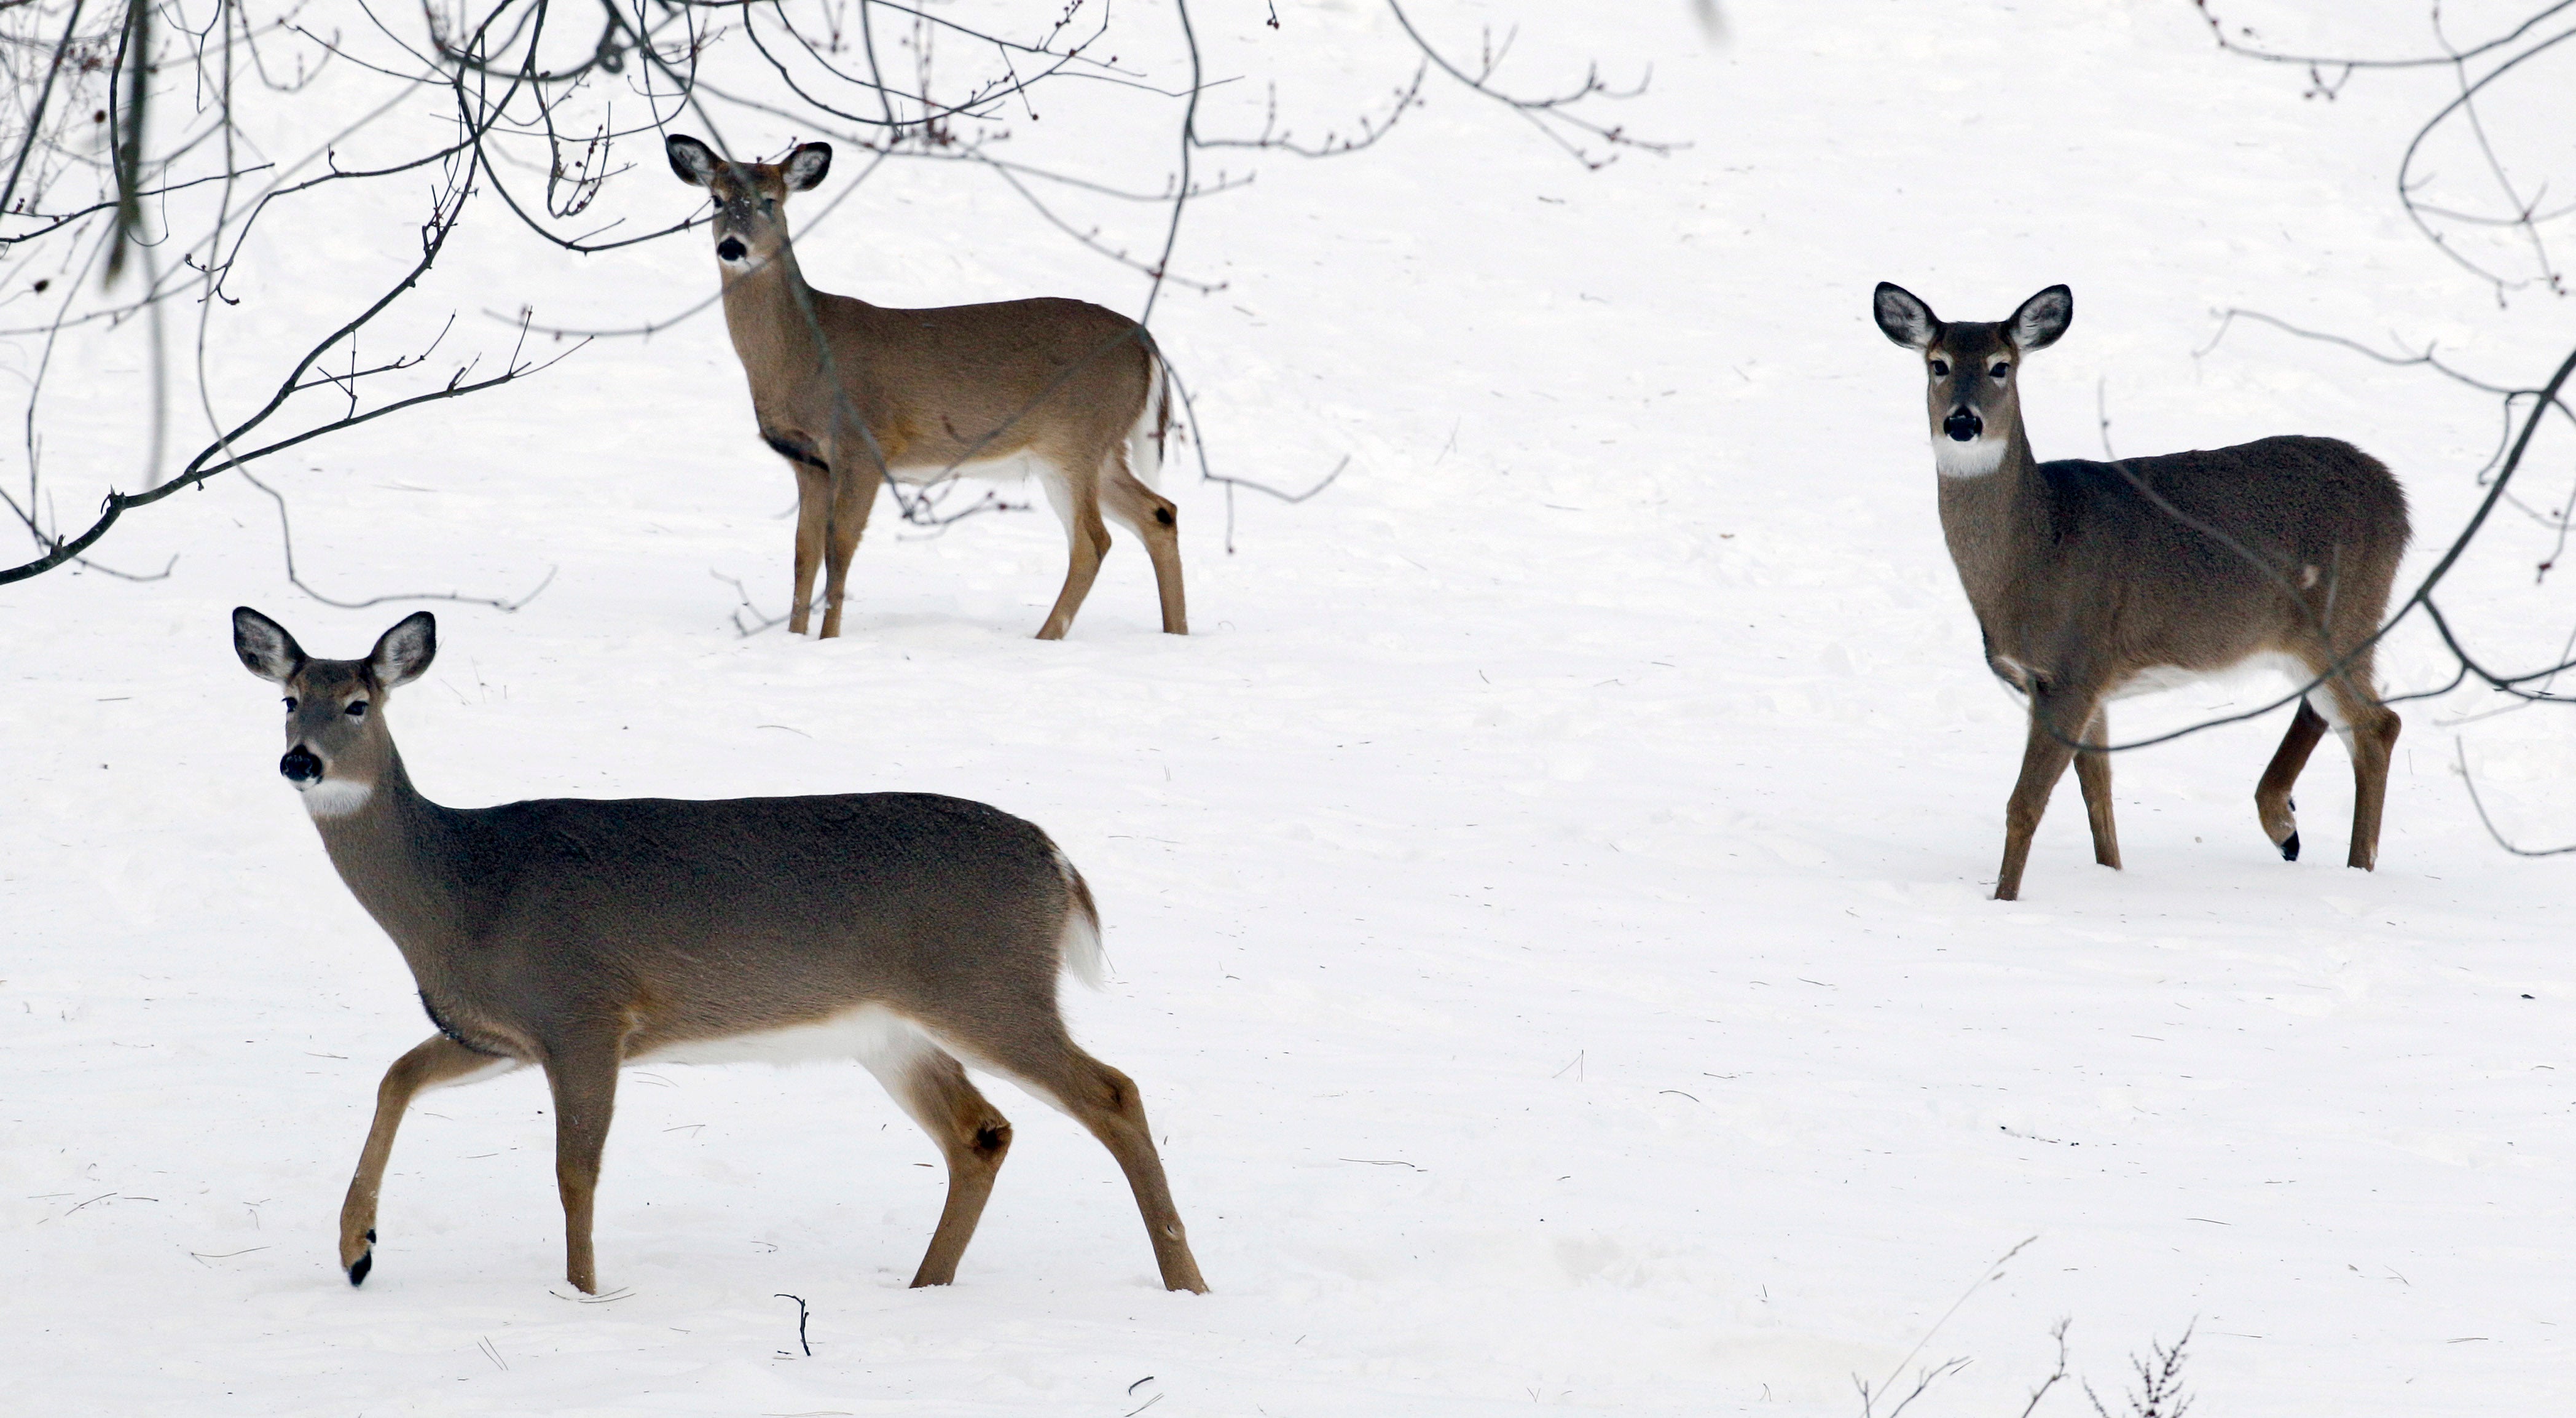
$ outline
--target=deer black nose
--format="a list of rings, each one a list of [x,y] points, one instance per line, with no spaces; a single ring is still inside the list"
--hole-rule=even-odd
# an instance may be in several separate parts
[[[1960,408],[1949,414],[1943,425],[1945,433],[1953,440],[1962,442],[1973,441],[1982,434],[1982,419],[1973,409]]]
[[[323,775],[323,766],[318,757],[306,748],[299,745],[284,755],[279,764],[281,774],[291,781],[300,783],[318,781]]]
[[[723,239],[717,246],[716,250],[721,260],[729,262],[741,260],[748,250],[739,239],[730,236]]]

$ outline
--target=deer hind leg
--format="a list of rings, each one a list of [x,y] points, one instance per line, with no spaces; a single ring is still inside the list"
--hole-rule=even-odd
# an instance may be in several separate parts
[[[1134,1082],[1127,1075],[1089,1056],[1064,1035],[1060,1023],[1011,1029],[988,1018],[968,1021],[973,1031],[971,1054],[984,1066],[1009,1077],[1076,1120],[1110,1151],[1125,1175],[1138,1206],[1166,1289],[1206,1293],[1207,1285],[1192,1255]]]
[[[2356,869],[2374,870],[2383,813],[2387,779],[2394,745],[2402,728],[2401,717],[2381,704],[2368,687],[2373,683],[2371,657],[2366,650],[2322,687],[2331,707],[2330,720],[2350,752],[2355,776],[2355,805],[2347,865]]]
[[[1062,1081],[1057,1090],[1058,1103],[1109,1149],[1125,1174],[1148,1233],[1166,1289],[1206,1293],[1208,1287],[1191,1252],[1134,1082],[1126,1075],[1066,1043]]]
[[[2078,751],[2073,762],[2087,812],[2097,863],[2117,870],[2121,867],[2111,789],[2111,765],[2107,754]],[[2080,739],[2090,744],[2108,744],[2107,709],[2097,708]]]
[[[878,1076],[901,1106],[924,1128],[944,1154],[948,1176],[947,1196],[939,1221],[912,1284],[915,1288],[953,1283],[959,1263],[975,1231],[1013,1137],[1010,1123],[970,1082],[955,1057],[930,1047],[903,1065],[886,1068]]]
[[[583,1293],[597,1293],[593,1235],[594,1199],[612,1113],[620,1058],[615,1039],[602,1042],[584,1042],[550,1051],[545,1064],[556,1115],[556,1175],[566,1223],[566,1279]]]
[[[836,638],[840,633],[848,570],[870,515],[883,475],[869,458],[836,459],[834,466],[843,470],[833,478],[827,528],[825,610],[819,638]]]
[[[1102,499],[1105,511],[1133,531],[1146,548],[1153,567],[1160,600],[1163,631],[1173,634],[1188,634],[1175,504],[1136,478],[1130,466],[1126,447],[1114,447],[1105,466]]]
[[[791,459],[798,485],[798,520],[795,541],[789,630],[798,636],[807,633],[813,588],[818,568],[822,562],[831,507],[831,476],[827,468]]]
[[[2262,828],[2286,861],[2297,861],[2301,849],[2292,790],[2307,761],[2328,727],[2326,719],[2303,697],[2287,731],[2256,787],[2255,800]]]
[[[1036,638],[1043,640],[1063,639],[1088,594],[1111,542],[1102,518],[1100,481],[1096,471],[1078,477],[1066,471],[1067,464],[1057,462],[1041,471],[1040,480],[1067,533],[1069,550],[1068,576],[1054,605]],[[1085,466],[1097,469],[1097,459]]]
[[[371,1271],[377,1209],[382,1179],[397,1131],[412,1098],[423,1089],[469,1081],[476,1075],[493,1076],[520,1066],[518,1060],[477,1052],[443,1035],[433,1036],[404,1054],[388,1070],[380,1083],[375,1115],[341,1213],[339,1259],[353,1286],[362,1284]]]
[[[2062,738],[2068,726],[2090,724],[2098,706],[2098,692],[2088,688],[2080,693],[2035,683],[2030,696],[2031,721],[2022,768],[2007,805],[2006,842],[1994,900],[2016,900],[2032,839],[2054,789],[2075,753]]]

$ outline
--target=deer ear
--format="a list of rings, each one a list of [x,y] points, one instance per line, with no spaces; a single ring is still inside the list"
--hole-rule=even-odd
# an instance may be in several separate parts
[[[386,631],[371,652],[367,665],[379,686],[386,690],[397,688],[419,677],[428,668],[436,653],[436,630],[434,616],[425,610],[413,614]]]
[[[1881,282],[1876,286],[1872,310],[1877,324],[1890,340],[1898,345],[1919,350],[1928,348],[1937,336],[1941,323],[1928,305],[1904,289],[1888,282]]]
[[[2072,292],[2066,285],[2058,284],[2042,290],[2024,302],[2007,323],[2012,340],[2017,348],[2024,351],[2040,349],[2054,343],[2072,323]]]
[[[814,142],[801,145],[793,151],[783,165],[784,179],[789,190],[799,192],[810,190],[824,180],[828,173],[833,155],[831,147],[824,142]]]
[[[291,635],[283,627],[254,609],[244,606],[235,608],[232,617],[236,653],[251,673],[273,682],[284,683],[300,671],[307,658]]]
[[[671,134],[666,137],[666,155],[675,174],[684,182],[694,186],[704,187],[709,185],[714,175],[718,161],[713,152],[697,139],[685,135]]]

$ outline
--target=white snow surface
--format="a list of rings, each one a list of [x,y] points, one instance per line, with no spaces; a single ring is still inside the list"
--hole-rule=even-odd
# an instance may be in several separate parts
[[[2341,867],[2351,776],[2329,742],[2300,786],[2305,861],[2269,850],[2249,797],[2288,711],[2118,758],[2125,872],[2094,867],[2071,781],[2041,829],[2020,903],[1989,901],[2021,712],[1990,678],[1938,532],[1916,361],[1871,325],[1871,284],[1896,279],[1950,318],[1999,318],[2044,284],[2070,282],[2078,316],[2022,383],[2041,456],[2150,452],[2298,431],[2351,438],[2400,471],[2418,517],[2408,585],[2474,506],[2496,405],[2430,376],[2216,317],[2236,305],[2369,340],[2427,341],[2500,382],[2535,383],[2564,351],[2565,303],[2494,298],[2402,220],[2388,174],[2442,76],[2372,76],[2325,103],[2295,73],[2222,56],[2184,0],[1739,0],[1715,49],[1672,4],[1419,8],[1445,45],[1517,18],[1524,85],[1655,68],[1619,122],[1686,146],[1588,172],[1495,105],[1442,85],[1380,146],[1326,163],[1259,160],[1259,181],[1196,208],[1176,268],[1225,289],[1167,292],[1155,317],[1225,470],[1290,487],[1350,467],[1312,502],[1226,501],[1182,447],[1161,480],[1180,503],[1193,635],[1159,635],[1148,564],[1124,532],[1068,641],[1030,640],[1062,577],[1062,537],[1042,509],[919,534],[879,507],[838,641],[733,633],[731,577],[784,606],[792,481],[758,441],[720,319],[593,345],[527,384],[380,422],[263,467],[295,501],[298,566],[332,594],[547,589],[521,612],[412,601],[335,611],[285,585],[272,505],[234,476],[130,516],[97,554],[162,582],[62,571],[0,590],[0,1221],[6,1409],[31,1414],[1487,1415],[1545,1407],[1648,1413],[1859,1413],[1853,1382],[1963,1356],[1913,1414],[2019,1414],[2070,1317],[2070,1365],[2116,1412],[2129,1356],[2193,1327],[2186,1380],[2209,1416],[2565,1412],[2576,1397],[2576,1065],[2566,863],[2500,852],[2451,767],[2461,737],[2500,826],[2523,842],[2568,835],[2569,721],[2464,694],[2407,705],[2378,872]],[[1112,981],[1066,999],[1084,1045],[1139,1080],[1211,1295],[1166,1294],[1113,1161],[1072,1123],[996,1081],[1018,1141],[954,1288],[906,1289],[943,1197],[935,1150],[855,1063],[630,1070],[599,1194],[600,1301],[565,1289],[545,1089],[534,1069],[422,1098],[395,1148],[372,1278],[353,1291],[334,1265],[335,1217],[384,1065],[428,1032],[400,959],[338,881],[276,762],[276,697],[233,660],[225,613],[247,601],[322,655],[353,656],[420,603],[440,615],[441,658],[387,710],[417,782],[439,801],[914,790],[981,798],[1045,826],[1099,895]],[[964,167],[890,165],[799,243],[816,283],[893,305],[1068,293],[1135,310],[1142,286]],[[425,303],[599,325],[674,313],[715,289],[700,236],[575,258],[490,215],[474,218]],[[1381,8],[1282,2],[1203,15],[1212,72],[1276,76],[1311,115],[1357,112],[1412,68]],[[2568,625],[2538,531],[2507,517],[2451,599],[2500,660],[2542,662]],[[268,232],[246,306],[344,303],[404,256],[361,232]],[[131,441],[132,344],[98,346],[51,397],[96,402],[102,450]],[[2336,25],[2263,9],[2284,40],[2417,43],[2422,7],[2388,0]],[[2124,736],[2262,703],[2269,686],[2218,685],[2123,702]],[[662,222],[696,202],[643,149],[610,200]],[[46,450],[66,510],[121,476],[67,433]],[[2448,662],[2413,629],[2382,660],[2392,688],[2438,687]],[[1212,117],[1258,127],[1258,77]],[[2038,1412],[2090,1411],[2071,1378]]]

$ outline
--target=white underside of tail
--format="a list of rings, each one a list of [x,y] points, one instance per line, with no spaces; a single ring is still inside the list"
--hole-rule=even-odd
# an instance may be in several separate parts
[[[1080,894],[1075,885],[1081,878],[1059,847],[1053,851],[1054,862],[1065,882],[1071,900],[1059,948],[1062,968],[1093,989],[1103,988],[1106,977],[1105,953],[1097,922],[1080,904]]]
[[[1097,990],[1104,986],[1106,976],[1105,953],[1098,928],[1080,910],[1069,913],[1060,947],[1064,969],[1088,986]]]
[[[1128,436],[1128,458],[1131,474],[1149,487],[1159,489],[1158,479],[1163,460],[1163,442],[1155,436],[1158,423],[1158,414],[1168,397],[1167,377],[1160,354],[1149,354],[1150,374],[1147,396],[1138,420]]]

